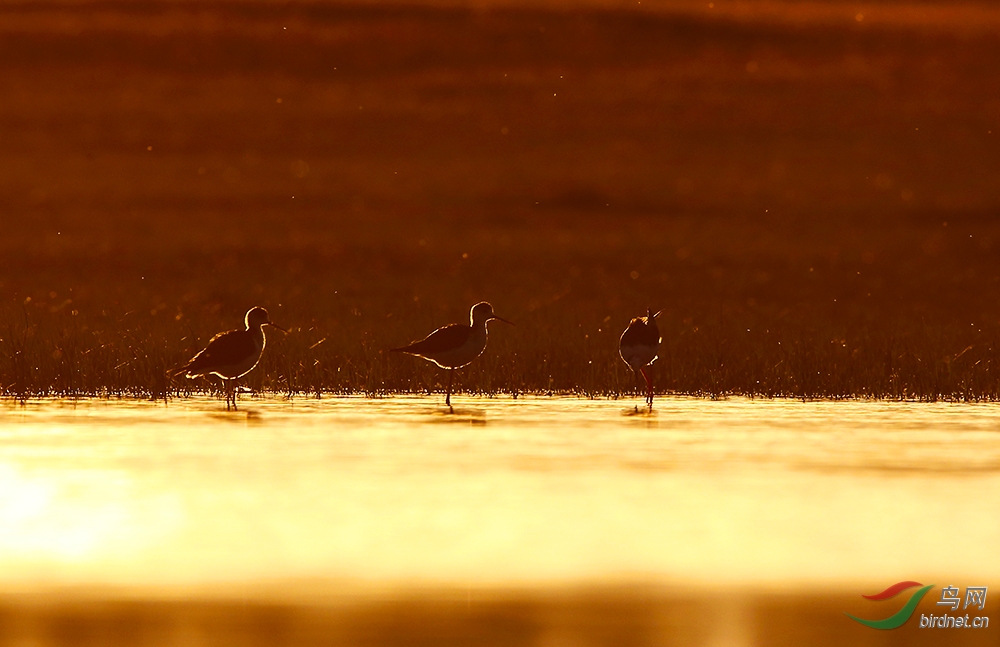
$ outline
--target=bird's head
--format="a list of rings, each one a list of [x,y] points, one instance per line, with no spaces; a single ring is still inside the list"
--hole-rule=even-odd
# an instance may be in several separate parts
[[[264,325],[269,325],[282,331],[287,333],[287,330],[273,323],[269,318],[268,312],[263,307],[254,307],[247,312],[245,319],[246,326],[248,330],[260,327]]]
[[[480,324],[484,324],[491,320],[499,320],[508,324],[513,325],[513,323],[494,314],[493,306],[487,302],[481,302],[472,307],[470,314],[471,322],[473,326]]]

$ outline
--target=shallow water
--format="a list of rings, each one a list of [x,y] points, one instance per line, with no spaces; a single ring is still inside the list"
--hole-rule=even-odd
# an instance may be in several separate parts
[[[875,588],[905,579],[959,583],[996,582],[1000,573],[1000,409],[997,405],[660,399],[652,415],[636,414],[630,401],[541,398],[456,399],[455,415],[445,414],[439,398],[394,397],[383,399],[242,399],[239,412],[227,413],[219,400],[198,397],[161,403],[104,401],[5,403],[0,414],[0,592],[43,591],[75,586],[104,586],[192,592],[226,586],[267,587],[267,582],[324,582],[340,591],[422,586],[544,589],[624,582],[688,589],[850,590]]]

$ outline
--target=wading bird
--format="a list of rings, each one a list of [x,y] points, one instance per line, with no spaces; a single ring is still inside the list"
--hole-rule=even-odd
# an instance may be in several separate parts
[[[647,388],[646,402],[651,410],[653,405],[653,387],[651,378],[646,369],[657,359],[657,354],[662,340],[655,320],[662,312],[653,313],[649,308],[646,316],[633,318],[620,338],[620,355],[625,362],[637,376],[641,374],[645,380]]]
[[[487,343],[487,323],[494,319],[512,325],[513,323],[494,314],[493,307],[488,302],[481,302],[471,308],[469,325],[455,323],[438,328],[423,339],[402,347],[390,349],[390,352],[399,352],[411,354],[428,360],[443,368],[448,369],[448,383],[446,395],[446,405],[453,411],[450,401],[454,369],[466,366],[483,352]]]
[[[174,372],[174,376],[184,375],[189,379],[213,374],[221,378],[226,395],[227,411],[232,404],[232,409],[236,410],[236,381],[251,371],[258,363],[266,343],[263,326],[268,325],[287,333],[285,329],[271,322],[267,311],[260,307],[254,307],[247,312],[245,318],[245,328],[220,333],[214,336],[205,347],[183,366]]]

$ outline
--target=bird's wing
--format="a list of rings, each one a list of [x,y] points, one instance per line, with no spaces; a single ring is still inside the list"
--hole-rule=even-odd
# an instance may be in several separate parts
[[[196,376],[213,368],[236,363],[240,359],[252,354],[255,349],[252,338],[248,335],[242,334],[243,330],[232,330],[215,335],[204,349],[195,355],[179,372],[192,376]],[[238,358],[235,362],[232,358]]]
[[[463,346],[469,338],[472,332],[471,326],[456,323],[447,325],[436,330],[423,339],[412,343],[406,346],[390,350],[396,352],[401,352],[419,355],[436,354]]]

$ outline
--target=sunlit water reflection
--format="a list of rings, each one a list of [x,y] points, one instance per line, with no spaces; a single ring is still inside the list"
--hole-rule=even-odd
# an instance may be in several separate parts
[[[197,398],[160,403],[103,401],[4,403],[0,409],[0,582],[6,591],[83,584],[188,588],[284,580],[331,581],[347,587],[411,585],[543,586],[616,581],[781,587],[929,578],[982,582],[1000,575],[1000,515],[1000,409],[997,405],[662,399],[653,415],[633,415],[629,402],[559,398],[460,399],[454,415],[444,414],[439,399],[395,397],[384,399],[243,399],[239,413],[226,413],[220,400]]]

